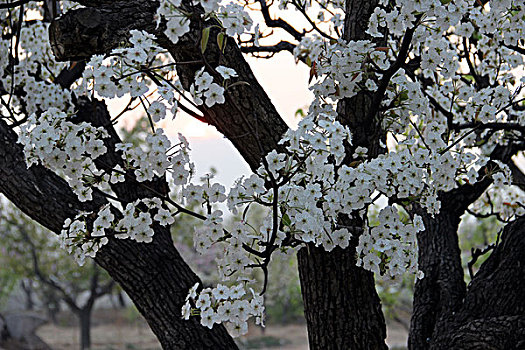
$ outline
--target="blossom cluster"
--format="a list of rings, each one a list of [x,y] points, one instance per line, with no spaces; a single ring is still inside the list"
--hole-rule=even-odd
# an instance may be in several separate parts
[[[161,50],[153,41],[154,37],[142,31],[132,30],[129,42],[130,47],[123,47],[114,49],[111,53],[110,57],[99,55],[92,56],[88,63],[83,75],[84,83],[77,88],[79,93],[90,84],[93,88],[101,97],[110,98],[121,97],[128,93],[132,97],[137,97],[145,94],[149,91],[148,81],[141,72],[141,66],[146,62],[150,62],[154,60]]]
[[[63,68],[66,64],[54,62],[50,53],[51,49],[48,41],[38,39],[46,36],[49,24],[37,22],[29,27],[24,27],[20,29],[19,41],[16,46],[18,57],[18,65],[13,65],[7,52],[13,52],[15,43],[0,39],[0,49],[4,54],[0,55],[0,75],[4,89],[8,86],[12,93],[13,87],[24,86],[24,97],[30,98],[22,98],[16,95],[11,95],[9,101],[11,102],[12,112],[31,114],[51,108],[56,108],[67,111],[72,107],[70,93],[53,82],[58,71]],[[4,16],[0,12],[0,20]]]
[[[116,150],[121,152],[124,163],[124,168],[134,170],[136,180],[140,182],[151,180],[156,176],[163,177],[169,172],[173,181],[177,185],[182,185],[187,182],[193,170],[194,165],[190,162],[189,153],[189,149],[187,141],[183,135],[179,134],[179,143],[172,146],[171,142],[164,133],[164,129],[158,128],[154,134],[148,134],[145,140],[143,147],[136,147],[129,143],[120,143],[116,145]]]
[[[73,219],[67,219],[59,237],[63,248],[67,249],[79,264],[83,265],[86,257],[95,257],[97,252],[109,241],[109,237],[120,239],[131,239],[135,241],[147,243],[152,242],[154,233],[153,225],[157,224],[164,226],[174,224],[176,212],[168,209],[158,197],[140,199],[126,205],[124,209],[120,211],[111,204],[104,205],[97,213],[89,212],[81,212]],[[90,220],[94,213],[96,218],[92,223]],[[113,213],[119,213],[119,218]]]
[[[242,5],[230,2],[221,3],[217,0],[201,0],[197,2],[204,8],[204,16],[207,17],[213,14],[214,18],[220,20],[221,25],[226,35],[231,36],[240,35],[251,29],[253,21]],[[162,0],[157,11],[157,20],[159,25],[163,19],[166,23],[166,29],[164,32],[169,39],[174,43],[178,42],[182,36],[190,31],[190,19],[187,12],[181,6],[182,0]]]
[[[206,288],[197,293],[199,285],[198,283],[190,289],[186,301],[182,309],[183,318],[187,320],[192,315],[199,315],[201,324],[211,329],[215,323],[224,323],[232,336],[238,336],[246,333],[248,329],[248,325],[247,320],[251,317],[256,317],[256,324],[264,325],[264,310],[263,297],[258,295],[251,288],[251,295],[249,300],[244,298],[246,292],[244,286],[240,284],[230,287],[220,284],[213,288]]]
[[[73,190],[78,196],[81,201],[92,200],[92,189],[90,184],[98,182],[98,178],[104,176],[109,180],[109,176],[95,167],[94,160],[107,152],[103,139],[108,136],[106,130],[101,127],[94,127],[87,122],[75,123],[69,118],[67,114],[55,108],[50,108],[39,116],[32,114],[29,119],[27,124],[22,125],[18,142],[22,144],[26,160],[27,166],[40,163],[49,168],[60,170]]]

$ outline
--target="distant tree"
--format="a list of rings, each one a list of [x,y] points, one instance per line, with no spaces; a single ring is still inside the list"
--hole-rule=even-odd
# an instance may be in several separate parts
[[[49,233],[47,229],[32,221],[17,209],[3,201],[0,212],[0,239],[5,250],[0,256],[2,264],[2,271],[10,271],[26,281],[30,281],[34,284],[30,287],[42,302],[65,303],[78,320],[80,332],[80,350],[89,349],[91,345],[91,318],[96,300],[111,293],[115,284],[105,271],[93,262],[89,267],[82,268],[76,264],[68,253],[60,247],[60,242]]]

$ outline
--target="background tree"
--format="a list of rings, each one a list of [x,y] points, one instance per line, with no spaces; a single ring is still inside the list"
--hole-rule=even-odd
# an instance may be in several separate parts
[[[523,193],[507,191],[513,182],[522,183],[523,175],[511,158],[523,150],[523,90],[517,71],[523,68],[523,4],[511,1],[487,3],[480,1],[410,1],[280,2],[280,7],[293,7],[309,22],[304,30],[272,16],[274,4],[263,1],[245,4],[261,10],[266,27],[283,29],[291,39],[272,46],[259,46],[259,28],[239,48],[232,37],[251,28],[250,18],[236,5],[217,6],[216,2],[92,1],[68,1],[60,17],[48,7],[42,18],[51,19],[49,41],[35,42],[46,31],[39,21],[24,22],[24,8],[40,9],[23,1],[3,4],[4,42],[3,68],[4,119],[0,123],[0,189],[12,202],[57,234],[67,218],[71,224],[63,235],[81,261],[89,254],[126,290],[166,349],[236,348],[223,326],[203,327],[206,317],[180,320],[180,309],[199,311],[185,302],[188,291],[198,280],[173,247],[165,219],[153,221],[138,233],[128,223],[141,215],[146,223],[149,211],[157,214],[169,204],[173,206],[172,216],[184,213],[196,216],[170,198],[163,157],[155,154],[159,163],[143,164],[143,153],[121,145],[104,102],[81,94],[88,88],[107,98],[126,93],[146,107],[153,130],[165,108],[147,100],[148,84],[158,88],[162,104],[180,109],[211,125],[231,141],[264,185],[240,201],[258,202],[271,208],[266,236],[258,230],[258,244],[241,246],[259,266],[265,273],[274,251],[299,247],[298,265],[311,349],[384,349],[386,332],[374,278],[394,277],[415,266],[415,238],[417,238],[419,279],[415,287],[409,346],[414,349],[447,348],[520,347],[524,342],[523,265]],[[298,131],[290,131],[251,72],[241,52],[270,53],[289,50],[310,67],[315,100]],[[466,288],[457,235],[461,215],[486,192],[494,190],[500,194],[502,207],[489,208],[516,220],[506,225],[498,244]],[[389,201],[381,212],[378,226],[369,226],[367,209],[381,194]],[[176,151],[182,163],[175,178],[184,183],[192,169],[185,156],[183,138]],[[208,211],[204,221],[215,226],[220,219]],[[301,200],[282,200],[294,187]],[[129,217],[119,228],[103,222]],[[199,201],[210,205],[212,194],[205,191]],[[81,84],[76,84],[87,62],[88,69]],[[47,168],[53,167],[68,180],[69,184]],[[233,237],[227,233],[216,240],[231,242]],[[14,128],[22,126],[21,146]],[[245,180],[235,188],[249,191]],[[24,53],[38,44],[33,56]],[[166,141],[158,133],[150,139]],[[143,198],[161,198],[161,204]],[[106,60],[93,54],[112,55]],[[82,146],[63,141],[68,137]],[[66,67],[55,61],[71,61]],[[47,122],[63,129],[45,127]],[[135,240],[117,238],[131,235]]]
[[[52,294],[55,303],[64,302],[79,321],[80,339],[80,349],[87,349],[91,348],[91,318],[95,303],[101,297],[111,293],[115,284],[103,269],[92,263],[90,267],[81,268],[75,264],[65,250],[61,249],[59,241],[38,224],[30,220],[22,213],[11,205],[2,204],[0,215],[0,235],[7,253],[0,256],[4,270],[14,272],[19,278],[23,278],[37,284],[32,289],[45,306],[49,301],[48,295]]]

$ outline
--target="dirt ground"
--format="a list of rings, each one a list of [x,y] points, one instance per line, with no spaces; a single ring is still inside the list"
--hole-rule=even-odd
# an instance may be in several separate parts
[[[97,311],[92,329],[92,350],[161,350],[160,345],[146,323],[136,315],[130,315],[124,311]],[[298,324],[290,325],[268,325],[264,331],[259,327],[250,325],[249,334],[239,339],[240,347],[247,350],[251,349],[266,350],[308,350],[306,326]],[[62,315],[58,325],[50,324],[44,325],[36,333],[55,350],[74,350],[79,348],[79,332],[71,316]],[[388,329],[387,343],[391,349],[404,349],[406,345],[407,333],[403,328],[394,325]]]

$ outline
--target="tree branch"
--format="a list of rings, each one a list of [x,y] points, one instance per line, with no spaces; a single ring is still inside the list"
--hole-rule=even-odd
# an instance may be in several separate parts
[[[293,54],[294,48],[297,46],[293,44],[286,41],[280,41],[278,44],[270,46],[241,46],[240,48],[241,52],[246,53],[272,53],[268,58],[273,56],[273,54],[277,53],[283,51],[288,51]],[[261,58],[266,58],[265,56]]]
[[[175,249],[168,229],[156,226],[153,243],[142,244],[128,240],[109,239],[109,243],[98,252],[96,259],[97,263],[107,270],[112,278],[119,283],[132,299],[146,319],[164,347],[169,349],[206,348],[238,349],[223,326],[216,326],[211,330],[201,326],[198,320],[194,319],[187,321],[181,319],[180,311],[188,290],[199,280],[183,260]],[[17,143],[17,134],[1,119],[0,122],[0,192],[32,218],[54,232],[59,234],[66,218],[74,217],[79,211],[96,211],[108,201],[95,190],[93,194],[93,200],[89,202],[80,202],[65,181],[49,170],[37,165],[26,167],[21,145]],[[152,274],[157,276],[152,280]],[[147,289],[150,293],[144,293]]]
[[[298,32],[295,28],[285,21],[280,18],[276,19],[272,19],[269,13],[269,8],[265,0],[258,0],[261,6],[261,12],[265,21],[265,24],[269,27],[277,28],[281,28],[294,37],[297,41],[301,41],[305,33]]]

